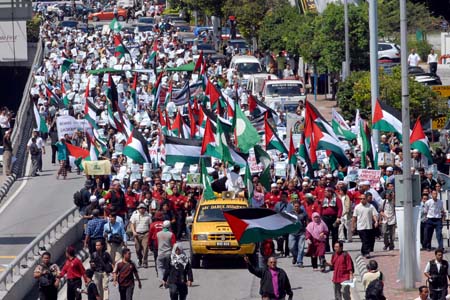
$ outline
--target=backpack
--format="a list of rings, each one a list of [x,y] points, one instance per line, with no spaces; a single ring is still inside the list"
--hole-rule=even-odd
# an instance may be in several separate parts
[[[45,264],[39,264],[41,265],[43,269],[48,271],[48,273],[44,274],[39,277],[39,286],[42,287],[48,287],[54,285],[56,279],[54,275]]]
[[[386,299],[384,295],[384,285],[383,281],[379,278],[375,279],[376,280],[371,281],[367,287],[365,295],[366,299],[367,300],[381,300]]]
[[[77,191],[73,194],[73,198],[74,204],[78,207],[82,207],[83,205],[83,201],[81,191]]]

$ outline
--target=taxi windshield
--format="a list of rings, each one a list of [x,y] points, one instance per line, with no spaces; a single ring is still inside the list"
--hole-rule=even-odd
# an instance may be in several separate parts
[[[213,204],[209,205],[204,205],[200,207],[197,217],[197,222],[226,222],[226,220],[223,214],[223,211],[227,211],[233,209],[246,208],[247,206],[243,204]]]
[[[266,88],[266,96],[296,96],[301,95],[301,91],[302,87],[301,83],[280,83],[278,84],[268,84]]]

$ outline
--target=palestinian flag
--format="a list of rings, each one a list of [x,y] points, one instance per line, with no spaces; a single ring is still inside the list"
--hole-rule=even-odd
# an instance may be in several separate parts
[[[201,69],[203,62],[203,51],[201,50],[198,58],[195,64],[193,72],[195,72]]]
[[[300,225],[292,215],[285,213],[277,213],[271,209],[259,208],[242,208],[222,212],[239,244],[246,244],[260,242],[270,238],[278,237],[286,234],[299,232]]]
[[[415,149],[417,150],[428,159],[430,165],[433,161],[428,140],[428,139],[424,133],[422,126],[420,122],[420,118],[418,118],[415,124],[412,132],[410,138],[411,149]]]
[[[371,134],[367,122],[360,118],[360,122],[359,127],[358,125],[360,131],[358,135],[358,143],[361,147],[361,168],[368,168],[369,165],[369,161],[372,167],[374,167],[374,162],[372,146],[371,141]]]
[[[169,88],[167,92],[166,93],[164,105],[164,107],[167,107],[168,103],[171,101],[172,97],[173,86],[173,82],[171,81],[170,80],[169,87]]]
[[[199,140],[185,139],[180,138],[166,135],[164,138],[165,144],[165,150],[166,156],[165,161],[167,165],[173,165],[178,162],[183,162],[188,165],[197,164],[201,156],[201,145],[202,141]]]
[[[334,132],[338,138],[350,141],[354,139],[358,136],[351,131],[351,129],[340,114],[333,108],[332,109],[332,127]]]
[[[59,96],[58,96],[53,92],[49,86],[45,85],[46,94],[48,99],[51,104],[51,105],[55,105],[59,107],[59,108],[63,108],[64,106]]]
[[[402,125],[400,112],[399,112],[393,108],[386,104],[382,103],[377,99],[375,110],[372,122],[372,129],[377,129],[381,131],[388,132],[394,132],[401,142],[402,139]]]
[[[147,142],[140,132],[134,128],[132,133],[129,137],[126,145],[123,150],[123,154],[130,158],[137,163],[140,164],[151,162]]]
[[[96,121],[97,116],[97,112],[98,110],[94,103],[93,103],[88,99],[86,97],[85,101],[84,112],[84,117],[89,123],[93,128],[98,128]]]
[[[279,152],[287,154],[289,152],[288,151],[284,143],[276,134],[274,130],[268,121],[268,114],[266,113],[264,122],[265,126],[265,140],[266,150],[275,149],[273,150],[278,150]]]
[[[338,137],[334,132],[332,127],[320,113],[318,109],[312,105],[309,101],[305,101],[305,115],[310,117],[313,122],[317,124],[322,132],[326,133],[336,140],[340,147],[343,147],[344,144],[340,142],[339,138]]]
[[[131,96],[133,100],[135,106],[137,106],[137,96],[136,92],[137,86],[137,77],[138,73],[136,71],[134,74],[134,78],[131,86],[130,93],[131,91]]]
[[[173,136],[182,137],[183,129],[183,125],[184,123],[182,119],[181,113],[178,111],[173,123],[171,127],[171,131]]]
[[[161,72],[157,78],[152,90],[152,93],[154,97],[152,110],[155,111],[159,108],[158,107],[161,91],[162,85],[161,83],[164,72]]]
[[[88,150],[82,148],[71,144],[70,143],[66,143],[66,146],[68,150],[70,156],[72,156],[76,158],[77,159],[81,157],[82,159],[86,159],[89,155],[90,154]]]
[[[211,110],[216,109],[217,109],[219,113],[220,109],[219,107],[221,105],[218,103],[220,98],[221,98],[221,94],[218,90],[208,79],[207,82],[205,93],[205,95],[209,97],[210,102],[210,106]]]
[[[156,39],[153,43],[152,51],[149,56],[147,60],[147,63],[151,63],[155,74],[157,73],[156,70],[156,64],[158,53],[158,42]]]
[[[44,118],[40,114],[36,104],[33,104],[33,109],[36,125],[36,130],[42,133],[47,133],[49,132],[48,127]]]
[[[70,103],[70,101],[66,92],[64,83],[61,79],[61,85],[60,83],[61,90],[62,96],[63,94],[63,98],[62,100],[65,107],[68,108],[68,107]]]
[[[120,32],[122,28],[122,26],[115,17],[110,23],[109,26],[110,30],[111,30],[116,33]]]
[[[131,54],[123,43],[122,39],[120,35],[116,34],[115,36],[114,34],[114,43],[115,49],[114,56],[118,58],[118,59],[122,58],[125,54]]]
[[[200,165],[201,165],[200,169],[201,173],[201,182],[203,186],[203,193],[202,198],[205,200],[212,200],[216,198],[213,190],[212,189],[211,184],[212,178],[208,175],[204,158],[200,158]]]
[[[252,95],[250,94],[248,97],[248,102],[250,114],[255,117],[265,114],[266,112],[272,110],[262,102],[257,99]]]
[[[311,178],[315,177],[314,176],[314,171],[309,154],[308,148],[306,147],[305,134],[302,134],[300,140],[300,146],[299,144],[298,154],[300,158],[300,160],[304,162],[306,166],[304,168],[305,175],[306,175]]]
[[[331,151],[341,166],[345,166],[350,165],[350,161],[348,159],[345,154],[345,150],[340,146],[340,141],[335,138],[327,133],[322,131],[316,123],[312,122],[312,138],[313,148],[320,150],[327,150]]]
[[[90,143],[89,148],[89,156],[84,159],[87,161],[97,161],[100,154],[96,146],[95,139],[88,134],[86,132],[87,139],[88,139]]]
[[[288,158],[288,163],[290,167],[289,172],[289,176],[292,180],[295,177],[296,169],[297,162],[296,149],[293,142],[293,135],[291,130],[289,147]]]

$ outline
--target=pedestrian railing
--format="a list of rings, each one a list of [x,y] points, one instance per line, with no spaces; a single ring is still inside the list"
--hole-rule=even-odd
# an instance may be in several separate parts
[[[12,171],[16,176],[17,178],[23,176],[26,159],[26,148],[25,146],[30,138],[32,133],[33,123],[34,118],[33,115],[32,102],[30,98],[30,92],[35,80],[34,75],[36,68],[42,64],[43,52],[43,47],[42,40],[38,40],[36,52],[24,90],[21,103],[16,115],[16,120],[11,137],[13,149],[13,152],[16,158]]]
[[[62,237],[66,234],[68,230],[79,222],[81,218],[77,207],[74,207],[69,210],[63,215],[46,228],[47,229],[39,235],[14,259],[0,275],[0,292],[4,294],[8,292],[16,281],[18,281],[26,273],[35,266],[37,261],[40,259],[40,255],[45,249],[49,249]]]

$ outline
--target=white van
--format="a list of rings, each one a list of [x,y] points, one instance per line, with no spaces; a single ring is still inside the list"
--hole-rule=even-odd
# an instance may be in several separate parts
[[[282,111],[295,112],[298,103],[301,99],[304,102],[306,98],[304,91],[304,86],[302,81],[298,80],[266,80],[262,92],[262,98],[266,105],[272,109],[276,111],[280,110]]]
[[[249,92],[253,96],[257,97],[258,100],[262,100],[262,92],[264,85],[265,81],[270,80],[277,80],[278,78],[276,75],[272,74],[265,73],[261,73],[259,74],[254,74],[250,75],[247,83],[246,88]]]
[[[251,74],[261,73],[262,71],[262,67],[259,61],[256,57],[247,55],[236,55],[232,57],[229,68],[233,68],[233,69],[237,70],[238,74],[243,76],[242,84],[246,85]]]

